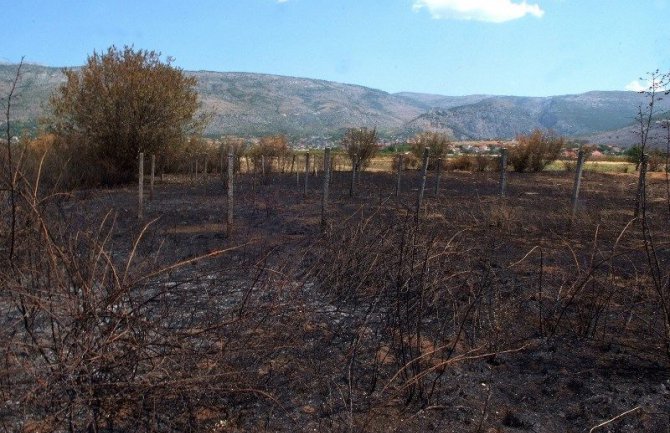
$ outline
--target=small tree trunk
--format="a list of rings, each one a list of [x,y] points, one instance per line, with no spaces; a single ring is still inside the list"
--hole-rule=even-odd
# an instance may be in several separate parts
[[[642,154],[640,157],[639,176],[635,200],[634,207],[634,216],[636,219],[639,215],[642,206],[645,206],[646,186],[646,175],[648,163],[646,154]]]

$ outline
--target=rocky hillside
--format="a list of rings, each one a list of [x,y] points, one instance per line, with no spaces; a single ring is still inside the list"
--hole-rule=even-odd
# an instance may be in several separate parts
[[[485,98],[475,103],[447,108],[435,108],[421,115],[407,125],[411,128],[417,130],[432,128],[450,132],[456,139],[490,139],[514,137],[517,133],[524,133],[536,128],[550,128],[565,136],[584,136],[627,127],[633,123],[638,107],[647,103],[644,96],[633,92],[612,92],[595,91],[582,94],[540,98],[505,96],[496,96]],[[663,100],[659,102],[658,110],[670,110],[670,101]]]
[[[504,139],[538,128],[551,128],[562,134],[570,136],[587,136],[595,134],[607,141],[605,132],[618,130],[632,124],[638,106],[646,102],[643,96],[632,92],[590,92],[582,94],[547,97],[492,96],[488,95],[448,96],[405,92],[393,94],[361,86],[311,79],[260,74],[198,71],[186,73],[196,76],[204,110],[213,118],[205,133],[212,136],[225,134],[254,135],[282,133],[297,137],[337,135],[345,128],[360,126],[375,127],[385,134],[408,136],[418,131],[427,129],[448,131],[457,139]],[[19,125],[34,127],[37,119],[45,114],[48,97],[64,79],[61,69],[24,64],[20,88],[13,106],[13,116]],[[0,65],[0,94],[5,95],[16,70],[16,65]],[[670,100],[661,102],[660,110],[670,110]]]
[[[411,120],[425,111],[420,105],[382,91],[359,86],[311,79],[244,73],[190,72],[198,78],[199,88],[205,110],[213,114],[213,120],[208,129],[209,133],[259,134],[284,133],[291,135],[321,135],[334,133],[344,128],[360,126],[374,127],[387,132],[400,130]]]

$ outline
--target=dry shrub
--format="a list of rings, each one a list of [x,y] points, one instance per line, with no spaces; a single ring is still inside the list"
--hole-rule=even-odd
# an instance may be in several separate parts
[[[407,170],[414,169],[418,168],[419,164],[419,160],[414,154],[410,153],[406,153],[402,155],[402,170]],[[395,156],[393,160],[392,167],[393,171],[398,171],[399,156]]]
[[[447,166],[449,170],[464,171],[472,171],[473,167],[473,160],[471,156],[467,155],[459,155],[449,160]]]
[[[359,167],[363,169],[367,168],[378,151],[378,135],[376,129],[360,128],[349,128],[346,131],[341,143],[352,164],[355,160]]]
[[[338,321],[339,339],[345,341],[351,355],[349,370],[350,386],[361,387],[367,395],[383,399],[401,399],[428,405],[434,397],[449,388],[448,365],[484,350],[495,350],[508,344],[512,333],[519,339],[519,329],[504,324],[518,312],[519,298],[490,272],[490,265],[479,258],[487,256],[477,249],[481,243],[462,238],[461,233],[447,228],[440,218],[425,226],[415,226],[411,217],[404,218],[385,214],[380,210],[382,214],[336,230],[319,245],[320,258],[312,267],[312,275],[329,303],[335,305],[343,320]],[[495,309],[495,314],[489,314],[487,309]]]
[[[473,171],[477,172],[481,172],[495,170],[497,167],[497,159],[484,155],[480,154],[476,154],[473,158]]]
[[[666,159],[664,154],[659,151],[653,151],[648,155],[647,162],[647,167],[648,171],[653,172],[662,172],[665,168],[665,163]]]
[[[229,408],[252,404],[257,412],[259,400],[273,407],[272,396],[263,389],[270,379],[267,368],[280,345],[289,345],[301,324],[293,320],[298,314],[284,298],[295,300],[290,287],[263,269],[253,272],[254,264],[221,260],[227,251],[210,252],[206,257],[159,267],[156,246],[140,234],[131,246],[114,241],[114,217],[109,213],[98,226],[82,225],[78,231],[61,214],[56,197],[37,197],[32,187],[23,181],[17,186],[20,196],[16,210],[15,252],[11,258],[5,248],[0,249],[0,286],[4,288],[0,306],[3,320],[0,330],[2,369],[0,391],[3,401],[0,423],[14,431],[79,431],[112,432],[159,431],[163,432],[210,431],[213,423],[228,421]],[[0,208],[1,246],[11,243],[7,206]],[[141,233],[152,230],[148,225]]]
[[[420,162],[420,160],[413,154],[406,154],[404,158],[404,164],[406,169],[415,169],[419,168]]]
[[[512,233],[521,229],[523,224],[523,211],[516,207],[514,207],[503,201],[492,204],[489,209],[489,224],[511,234]]]
[[[23,155],[20,168],[24,176],[35,179],[39,170],[41,184],[46,187],[63,190],[69,190],[75,188],[83,188],[129,182],[133,178],[124,170],[116,166],[109,160],[99,158],[93,149],[84,138],[66,140],[54,134],[45,134],[22,143],[23,147],[20,151]]]
[[[254,165],[254,168],[258,173],[263,171],[267,174],[273,170],[274,166],[273,161],[277,161],[277,165],[283,171],[287,161],[293,155],[289,147],[287,137],[283,135],[274,135],[272,136],[263,136],[257,144],[250,147],[247,152],[247,156],[251,159]]]
[[[435,169],[438,159],[444,160],[451,146],[451,142],[446,134],[435,132],[423,132],[416,135],[409,143],[412,154],[420,161],[422,160],[424,148],[429,148],[429,169]]]
[[[517,136],[517,145],[509,148],[508,153],[508,161],[516,172],[539,172],[545,169],[551,163],[557,159],[565,143],[564,137],[557,136],[554,132],[537,129],[527,135],[521,135]]]
[[[575,160],[563,160],[562,162],[564,171],[569,172],[574,172],[576,171],[577,163]]]
[[[241,161],[244,155],[246,154],[248,146],[247,142],[243,138],[231,136],[226,136],[221,139],[220,146],[220,157],[223,158],[222,170],[227,173],[228,161],[228,155],[232,153],[234,160],[234,172],[237,173],[241,170]]]
[[[477,154],[474,155],[461,155],[451,159],[444,165],[448,168],[446,169],[452,170],[476,172],[480,172],[496,170],[498,166],[498,160],[487,155]]]
[[[137,155],[141,152],[168,155],[184,144],[188,135],[202,130],[207,119],[196,115],[199,105],[196,88],[197,80],[171,65],[172,59],[162,60],[161,54],[153,51],[139,50],[127,46],[120,50],[113,46],[104,53],[94,53],[88,57],[87,64],[76,70],[64,70],[66,79],[50,97],[51,128],[76,151],[84,148],[88,157],[85,162],[95,167],[94,172],[86,168],[77,175],[95,174],[93,179],[82,179],[89,185],[100,183],[108,185],[127,182],[137,178]],[[81,165],[72,165],[69,170],[80,170]],[[74,158],[74,153],[66,156]],[[105,173],[109,168],[113,172]]]

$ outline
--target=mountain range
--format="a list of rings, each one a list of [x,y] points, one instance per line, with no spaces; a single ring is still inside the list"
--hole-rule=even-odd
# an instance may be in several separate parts
[[[237,72],[184,71],[198,79],[197,89],[202,102],[202,110],[210,114],[211,120],[205,132],[209,136],[234,135],[259,135],[283,133],[292,137],[337,136],[347,127],[375,127],[383,135],[403,138],[423,130],[436,130],[449,133],[455,140],[508,139],[536,128],[549,128],[569,137],[591,138],[605,142],[610,138],[613,144],[629,146],[636,142],[630,133],[638,108],[649,103],[645,96],[634,92],[616,91],[594,91],[580,94],[543,97],[481,95],[451,96],[404,92],[394,94],[361,86],[314,79]],[[11,107],[15,123],[34,127],[36,120],[47,113],[49,96],[65,79],[62,69],[35,65],[23,65],[19,89]],[[0,64],[0,95],[6,95],[17,65]],[[656,104],[658,112],[670,111],[670,101],[661,100]]]

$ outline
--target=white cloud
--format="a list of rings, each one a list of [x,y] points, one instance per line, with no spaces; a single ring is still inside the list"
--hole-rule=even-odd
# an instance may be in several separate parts
[[[450,19],[471,20],[498,23],[509,21],[521,18],[527,15],[532,15],[540,19],[545,13],[538,4],[529,4],[524,0],[519,3],[511,0],[415,0],[413,6],[413,10],[417,11],[423,8],[427,8],[434,19]]]
[[[649,87],[648,83],[642,83],[638,80],[634,80],[626,85],[624,88],[627,91],[641,92],[647,90]]]
[[[634,80],[627,84],[624,89],[628,91],[640,92],[647,91],[651,90],[652,86],[652,81],[645,79],[637,79],[639,80]],[[661,79],[659,79],[653,84],[657,92],[663,92],[668,91],[668,85],[669,83]]]

